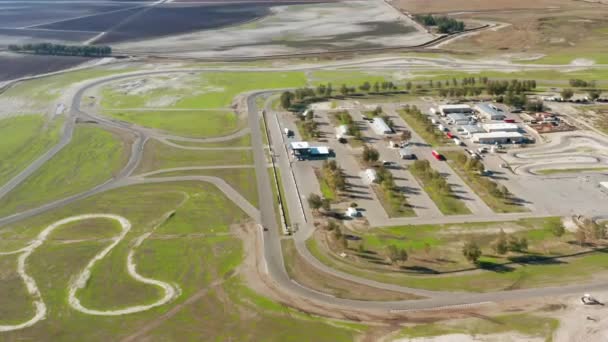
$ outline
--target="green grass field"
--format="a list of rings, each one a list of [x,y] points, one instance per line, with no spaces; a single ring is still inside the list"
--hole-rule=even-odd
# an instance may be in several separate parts
[[[0,200],[0,216],[7,215],[34,207],[87,190],[110,179],[114,173],[119,171],[125,160],[126,145],[112,133],[93,126],[79,126],[75,129],[73,140],[53,158],[6,196]]]
[[[57,119],[47,124],[44,117],[40,115],[23,115],[0,120],[0,135],[1,139],[0,148],[0,184],[3,184],[9,180],[21,171],[58,141],[63,120]]]
[[[250,203],[256,207],[259,207],[259,201],[256,176],[254,168],[245,168],[241,169],[223,169],[201,170],[177,171],[161,173],[153,177],[164,177],[187,176],[196,176],[200,175],[217,177],[224,180],[247,199]]]
[[[589,280],[595,273],[607,270],[608,255],[602,250],[565,259],[547,259],[543,261],[542,257],[547,257],[577,253],[581,250],[567,242],[573,239],[571,233],[560,240],[555,238],[545,226],[547,222],[556,218],[547,219],[530,219],[511,222],[482,223],[440,226],[429,225],[385,228],[377,229],[373,233],[361,234],[366,250],[371,251],[371,255],[382,256],[386,247],[390,245],[406,249],[410,257],[405,266],[442,272],[475,269],[472,265],[465,260],[461,253],[462,243],[471,238],[480,244],[483,254],[480,260],[486,269],[475,272],[458,272],[440,276],[419,274],[393,268],[389,269],[380,267],[371,260],[359,261],[342,258],[327,251],[326,247],[312,237],[307,242],[307,246],[313,255],[325,264],[345,272],[382,282],[417,288],[446,291],[460,291],[481,292],[560,285]],[[516,230],[515,236],[528,238],[529,252],[524,256],[538,256],[537,261],[527,262],[513,255],[497,256],[489,246],[500,228],[504,228],[508,233],[512,228]],[[485,230],[489,228],[496,230],[494,234],[483,234],[479,229]]]
[[[253,165],[253,156],[251,151],[247,150],[231,150],[227,151],[221,150],[188,150],[172,147],[156,140],[149,140],[146,144],[144,150],[144,156],[135,173],[141,173],[163,169],[180,167],[197,166],[234,165]]]
[[[105,110],[104,114],[113,118],[143,126],[160,130],[168,133],[182,136],[207,137],[223,136],[234,132],[240,129],[244,126],[244,120],[240,119],[237,114],[229,110],[188,110],[160,111],[152,110],[148,111],[110,110]]]
[[[203,72],[180,83],[180,88],[164,87],[155,89],[142,94],[132,95],[116,90],[110,85],[106,86],[103,91],[102,106],[107,109],[141,108],[146,107],[152,100],[164,96],[176,97],[176,101],[166,107],[182,109],[209,109],[228,108],[236,95],[250,90],[297,87],[306,85],[306,78],[304,72]],[[167,76],[157,76],[161,81]],[[191,91],[185,91],[188,87]]]
[[[134,253],[138,272],[147,277],[170,282],[179,286],[182,292],[174,302],[145,312],[117,317],[84,315],[70,308],[67,303],[67,284],[89,259],[108,243],[107,238],[116,232],[114,225],[102,220],[93,220],[59,228],[28,260],[28,272],[36,279],[49,310],[47,318],[30,328],[1,334],[8,340],[42,340],[50,338],[57,341],[79,340],[86,335],[88,341],[119,340],[140,332],[142,328],[172,309],[176,309],[176,313],[161,320],[158,326],[136,338],[148,340],[186,340],[325,341],[351,341],[366,328],[362,325],[344,324],[303,314],[259,295],[245,285],[236,271],[243,258],[243,249],[240,240],[231,233],[230,225],[242,223],[246,216],[213,185],[200,182],[142,185],[113,190],[73,204],[61,209],[6,226],[1,231],[2,237],[19,240],[25,243],[47,225],[63,217],[88,213],[111,213],[126,216],[134,226],[125,239],[93,269],[90,281],[78,294],[81,301],[92,308],[101,309],[146,303],[156,300],[157,293],[144,284],[131,282],[124,273],[125,255],[135,238],[157,226],[163,213],[176,209],[175,215],[160,225]],[[15,297],[10,299],[10,312],[0,307],[0,324],[21,319],[30,310],[31,302],[19,299],[18,282],[2,281],[0,285],[0,298]],[[64,238],[77,230],[88,230],[79,236],[86,240],[66,242]],[[7,268],[3,267],[0,274],[11,274],[6,270],[16,267],[13,260],[6,259]],[[0,264],[5,265],[3,257]]]

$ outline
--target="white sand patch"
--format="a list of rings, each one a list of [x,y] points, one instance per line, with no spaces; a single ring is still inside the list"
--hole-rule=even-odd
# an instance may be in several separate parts
[[[570,65],[575,66],[591,66],[595,65],[595,61],[590,59],[582,58],[578,58],[571,61]]]
[[[122,229],[120,235],[113,239],[112,243],[94,256],[83,270],[69,286],[69,293],[68,302],[73,308],[86,314],[111,316],[128,314],[147,310],[167,303],[180,294],[178,288],[165,282],[144,277],[137,273],[136,266],[133,260],[134,251],[152,232],[147,233],[139,237],[129,253],[127,260],[127,267],[129,275],[140,282],[162,288],[165,294],[160,300],[148,305],[134,306],[118,310],[101,311],[84,308],[76,297],[76,292],[80,289],[84,288],[91,275],[90,271],[94,265],[105,257],[123,240],[131,228],[131,224],[125,217],[109,214],[86,214],[66,218],[53,223],[46,228],[27,246],[16,251],[0,252],[0,255],[20,254],[18,259],[17,272],[23,280],[29,295],[33,298],[35,313],[31,319],[23,323],[12,325],[0,325],[0,332],[18,330],[32,326],[46,317],[47,308],[39,289],[34,278],[27,274],[26,267],[26,261],[31,254],[46,241],[49,235],[58,228],[68,223],[96,218],[104,218],[118,221]]]

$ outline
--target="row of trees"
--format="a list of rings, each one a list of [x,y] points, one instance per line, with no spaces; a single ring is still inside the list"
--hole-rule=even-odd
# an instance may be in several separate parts
[[[423,114],[421,110],[417,106],[413,105],[405,105],[403,108],[403,112],[407,115],[411,116],[422,125],[424,129],[427,133],[435,135],[439,139],[443,139],[444,135],[437,130],[433,124],[429,116]]]
[[[518,238],[513,235],[508,235],[501,229],[496,238],[491,245],[492,250],[499,255],[503,255],[509,252],[516,252],[520,253],[528,251],[528,240],[524,237]]]
[[[574,95],[574,91],[570,88],[564,88],[560,93],[561,97],[566,101],[571,99]],[[587,90],[587,95],[590,100],[593,101],[597,100],[600,96],[601,95],[601,91],[596,89],[591,89]]]
[[[500,199],[507,200],[511,198],[511,195],[508,189],[504,185],[500,185],[497,183],[486,177],[481,177],[481,175],[485,169],[483,163],[477,159],[471,158],[463,154],[459,154],[456,158],[456,162],[472,177],[477,177],[477,180],[486,191],[492,196]]]
[[[325,160],[323,164],[321,170],[321,175],[326,183],[333,192],[335,193],[340,190],[341,191],[345,190],[346,186],[346,180],[342,171],[335,160],[326,161]]]
[[[569,83],[571,87],[582,88],[592,87],[592,88],[596,86],[596,82],[594,81],[587,81],[580,79],[571,79],[570,78]]]
[[[421,23],[426,26],[436,26],[439,33],[449,33],[460,32],[464,31],[465,27],[464,22],[445,16],[435,16],[428,14],[430,15],[418,15],[414,18]]]
[[[36,44],[9,45],[9,50],[15,52],[31,53],[43,55],[75,56],[96,57],[101,57],[110,56],[112,53],[112,48],[108,46],[72,45],[68,45],[47,43],[34,43]]]
[[[432,168],[428,160],[417,160],[411,165],[410,169],[412,173],[422,180],[423,183],[437,189],[438,193],[443,196],[452,196],[452,191],[451,187],[443,176],[437,171]]]

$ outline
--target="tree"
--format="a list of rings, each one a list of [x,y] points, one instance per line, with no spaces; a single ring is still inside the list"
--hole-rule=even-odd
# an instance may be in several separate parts
[[[367,81],[363,83],[359,88],[360,90],[365,92],[369,92],[369,91],[371,88],[371,84]]]
[[[469,262],[473,263],[477,263],[477,261],[481,255],[481,251],[478,245],[474,241],[470,241],[465,243],[463,247],[462,252],[464,256]]]
[[[363,153],[362,155],[363,161],[369,164],[377,162],[379,158],[379,152],[375,149],[366,145],[365,145],[363,149]]]
[[[313,211],[317,211],[323,206],[323,202],[322,198],[319,195],[312,193],[308,196],[307,202],[308,201],[309,206]]]
[[[519,239],[518,238],[514,236],[510,236],[509,238],[508,245],[508,250],[514,252],[523,252],[527,251],[528,247],[528,243],[526,238],[524,237],[523,237]]]
[[[412,82],[410,81],[409,80],[406,84],[406,88],[408,91],[412,89]]]
[[[366,251],[365,246],[363,242],[360,242],[358,246],[358,249],[359,253],[365,253]]]
[[[289,109],[291,106],[295,96],[292,92],[288,91],[286,91],[282,93],[280,97],[280,101],[281,107],[285,109]]]
[[[566,88],[562,90],[560,94],[563,99],[568,100],[572,98],[574,94],[573,90],[569,88]]]
[[[497,254],[502,255],[508,252],[507,237],[506,233],[501,229],[496,239],[492,244],[492,248]]]
[[[407,142],[411,140],[412,139],[412,135],[411,131],[407,130],[403,130],[405,131],[402,131],[400,137],[402,141]]]
[[[554,236],[559,237],[563,236],[565,233],[565,228],[561,221],[550,221],[547,225],[547,227],[551,232]]]
[[[324,211],[329,212],[331,209],[331,203],[329,199],[323,198],[322,200],[322,204],[321,206]]]
[[[600,97],[601,93],[602,92],[596,89],[592,89],[588,91],[588,96],[591,101],[595,101]]]
[[[345,96],[347,95],[349,91],[348,87],[344,84],[342,84],[341,88],[340,86],[340,91],[341,95]]]
[[[386,249],[386,253],[388,258],[393,264],[399,262],[403,262],[407,261],[408,257],[408,254],[406,250],[397,248],[395,245],[389,245]]]
[[[399,252],[398,248],[394,245],[388,245],[386,249],[386,253],[388,258],[391,262],[392,263],[396,263],[399,258]]]
[[[587,241],[587,235],[585,231],[585,228],[581,226],[579,226],[576,231],[575,234],[575,238],[579,243],[581,246],[584,245]]]
[[[373,90],[375,93],[379,93],[380,89],[380,86],[378,82],[375,82],[373,86]]]

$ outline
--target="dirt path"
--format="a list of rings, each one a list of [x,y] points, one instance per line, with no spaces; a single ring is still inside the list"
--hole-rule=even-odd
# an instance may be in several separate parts
[[[134,306],[117,310],[102,311],[85,308],[76,297],[76,292],[85,287],[91,275],[91,270],[97,262],[106,257],[126,236],[132,226],[129,220],[121,216],[110,214],[86,214],[70,217],[57,221],[46,228],[27,246],[19,250],[0,253],[0,255],[21,254],[18,259],[17,271],[25,283],[29,295],[33,297],[35,312],[34,316],[29,320],[20,324],[10,325],[0,325],[0,332],[17,330],[29,327],[46,318],[47,308],[36,282],[34,278],[27,273],[26,266],[27,260],[32,253],[45,242],[53,231],[66,224],[78,221],[99,218],[111,219],[119,222],[122,228],[120,235],[114,238],[112,243],[94,256],[86,266],[69,286],[68,301],[71,307],[85,314],[111,316],[123,315],[147,310],[167,303],[179,295],[179,289],[168,283],[153,279],[147,278],[137,273],[136,265],[133,259],[134,251],[153,231],[148,232],[139,237],[129,252],[127,260],[127,267],[129,275],[137,281],[162,288],[165,294],[162,298],[151,304]]]

